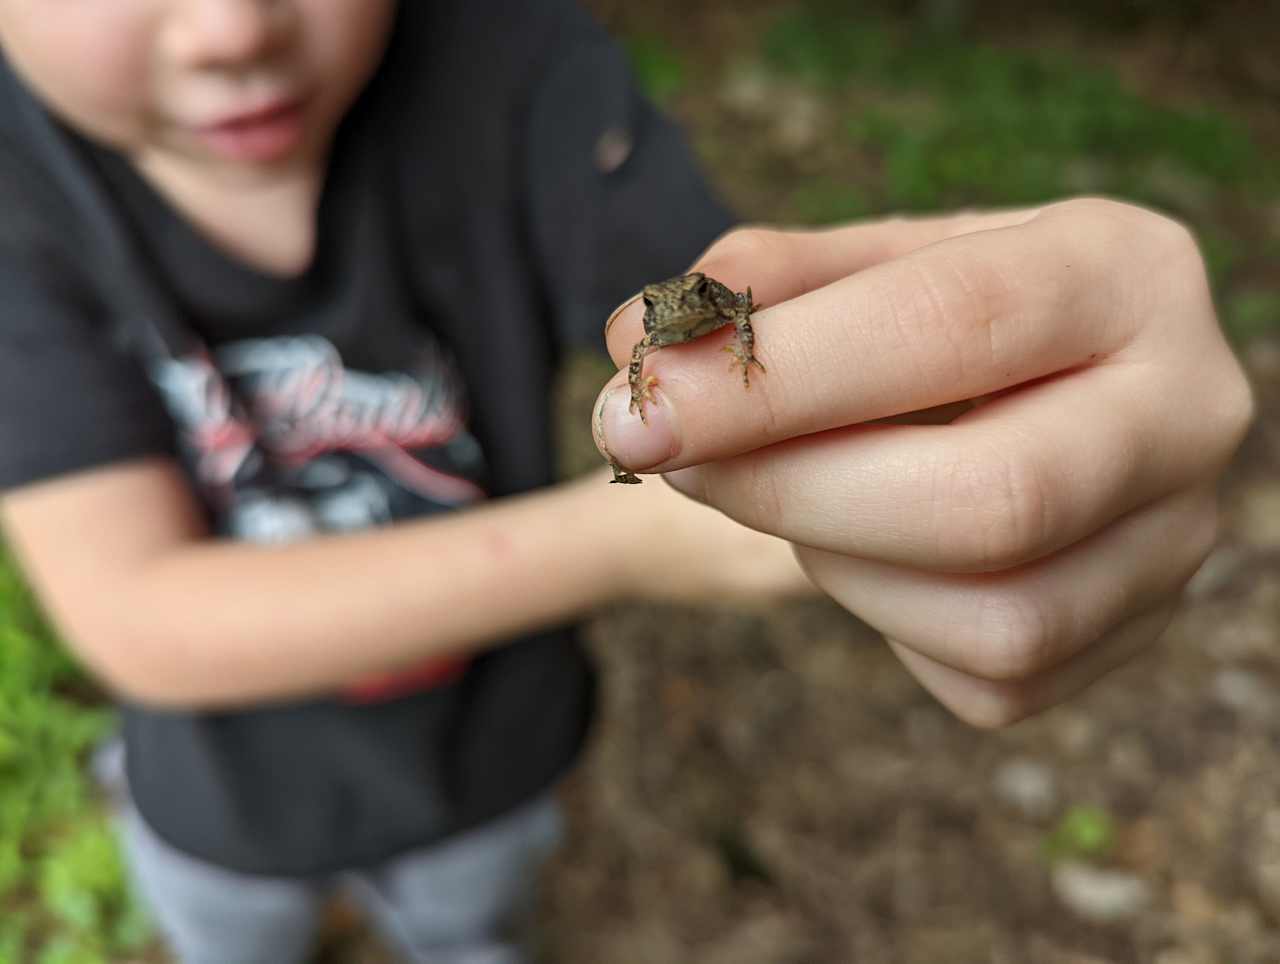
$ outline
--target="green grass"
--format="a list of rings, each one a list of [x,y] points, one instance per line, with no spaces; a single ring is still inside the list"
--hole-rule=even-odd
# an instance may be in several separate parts
[[[72,697],[80,674],[39,615],[14,566],[0,547],[0,964],[92,964],[110,960],[147,942],[148,927],[127,893],[124,869],[108,823],[83,766],[89,751],[113,726],[113,714],[94,702]]]
[[[881,201],[894,208],[925,209],[973,203],[1025,203],[1086,190],[1114,193],[1175,208],[1223,183],[1274,192],[1277,179],[1243,124],[1216,110],[1159,105],[1131,91],[1115,74],[1059,52],[1023,52],[955,40],[889,23],[861,20],[842,13],[825,17],[803,8],[781,16],[763,40],[763,59],[776,70],[822,86],[835,98],[841,89],[873,95],[878,104],[849,117],[844,127],[853,147],[873,154],[882,162]]]
[[[658,104],[664,104],[683,89],[686,83],[687,68],[680,54],[659,36],[651,35],[641,35],[627,39],[626,48],[629,60],[638,82],[648,95]]]
[[[809,179],[791,193],[795,218],[810,223],[830,223],[875,213],[1028,204],[1080,194],[1104,194],[1146,204],[1185,220],[1196,230],[1231,333],[1238,342],[1280,325],[1280,279],[1242,294],[1233,290],[1234,275],[1264,262],[1268,228],[1261,217],[1242,235],[1238,212],[1257,212],[1280,203],[1280,168],[1258,144],[1247,122],[1214,105],[1159,102],[1135,91],[1116,74],[1072,51],[1007,49],[855,11],[848,5],[811,0],[776,17],[761,38],[758,57],[769,71],[815,92],[835,118],[831,127],[847,144],[844,169]]]
[[[1243,288],[1232,293],[1225,303],[1223,323],[1237,341],[1246,342],[1259,334],[1280,329],[1280,290]]]
[[[1062,817],[1044,840],[1043,851],[1046,858],[1054,862],[1070,859],[1103,860],[1110,855],[1115,845],[1117,830],[1115,819],[1106,811],[1095,806],[1079,805],[1070,808]]]

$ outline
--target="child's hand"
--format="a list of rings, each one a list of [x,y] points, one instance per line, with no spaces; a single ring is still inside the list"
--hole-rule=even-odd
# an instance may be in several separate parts
[[[732,329],[650,355],[645,370],[659,379],[646,425],[629,412],[625,371],[608,383],[600,421],[608,450],[628,469],[662,472],[678,488],[747,525],[792,541],[810,577],[839,603],[882,631],[907,667],[956,714],[976,725],[1004,725],[1057,703],[1125,661],[1164,630],[1183,586],[1207,553],[1216,535],[1216,481],[1239,443],[1253,412],[1248,385],[1218,328],[1200,256],[1190,235],[1174,222],[1137,207],[1087,198],[1027,211],[862,225],[821,232],[737,231],[713,245],[696,267],[767,307],[753,315],[757,353],[767,369],[746,391],[720,351]],[[635,303],[614,316],[608,334],[611,353],[621,367],[641,334],[641,308]],[[965,401],[928,424],[871,424],[873,420]]]

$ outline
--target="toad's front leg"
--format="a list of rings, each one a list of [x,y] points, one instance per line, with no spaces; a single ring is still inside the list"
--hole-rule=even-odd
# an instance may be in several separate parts
[[[749,366],[755,364],[762,373],[766,372],[765,366],[753,354],[754,342],[754,332],[750,321],[751,311],[759,307],[750,304],[750,292],[748,288],[747,303],[749,307],[738,310],[735,314],[734,319],[736,334],[736,341],[725,346],[724,350],[734,355],[736,365],[741,367],[745,387],[749,388]]]
[[[629,411],[634,413],[638,409],[642,422],[647,422],[643,406],[645,401],[653,401],[652,387],[657,383],[657,377],[650,377],[641,384],[641,375],[644,357],[650,348],[654,347],[652,334],[648,334],[635,345],[628,370],[628,380],[631,394]]]

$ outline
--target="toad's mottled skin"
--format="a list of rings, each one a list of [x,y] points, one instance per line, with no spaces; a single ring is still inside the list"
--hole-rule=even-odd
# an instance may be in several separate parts
[[[644,356],[649,350],[687,342],[730,324],[736,327],[736,341],[724,347],[735,356],[734,364],[741,367],[744,386],[749,388],[749,367],[754,364],[764,373],[764,365],[753,355],[754,334],[750,320],[751,313],[760,307],[753,304],[751,289],[737,293],[699,271],[645,286],[642,295],[645,311],[643,322],[645,336],[634,347],[628,371],[631,395],[630,410],[638,412],[645,422],[644,402],[652,399],[652,386],[658,382],[653,376],[641,381]],[[640,479],[614,465],[614,482],[639,483]]]

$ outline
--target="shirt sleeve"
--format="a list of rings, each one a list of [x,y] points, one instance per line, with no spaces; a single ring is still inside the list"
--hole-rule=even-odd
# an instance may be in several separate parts
[[[639,92],[622,49],[580,11],[575,11],[569,28],[559,35],[573,39],[558,52],[532,98],[527,157],[531,230],[562,346],[603,350],[603,326],[610,310],[646,283],[679,274],[712,241],[734,223],[730,213],[709,188],[681,131]]]
[[[0,174],[0,318],[0,491],[65,473],[137,457],[174,451],[173,428],[141,365],[131,354],[114,344],[105,306],[95,299],[86,273],[76,268],[76,258],[93,258],[92,250],[74,251],[74,225],[56,205],[41,206],[38,185],[16,183],[14,175],[3,165]]]

